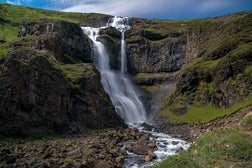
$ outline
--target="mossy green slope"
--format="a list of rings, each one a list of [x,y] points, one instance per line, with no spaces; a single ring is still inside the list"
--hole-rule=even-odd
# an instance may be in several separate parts
[[[169,94],[163,102],[160,109],[160,115],[163,121],[174,123],[203,123],[225,115],[230,114],[240,109],[252,104],[252,93],[251,68],[252,62],[251,58],[252,52],[252,38],[251,34],[252,24],[252,12],[246,13],[239,13],[222,17],[199,20],[188,21],[184,23],[184,31],[188,31],[190,34],[197,33],[197,37],[202,43],[197,46],[198,53],[195,58],[189,57],[186,65],[181,69],[176,88],[174,92]],[[167,24],[171,24],[173,21],[167,21]],[[162,24],[166,23],[164,20]]]
[[[165,168],[169,167],[176,168],[210,168],[215,167],[224,168],[228,167],[241,168],[248,168],[252,166],[252,136],[251,132],[245,131],[252,128],[251,121],[251,115],[244,119],[240,126],[235,126],[231,128],[227,129],[222,129],[211,132],[198,139],[190,148],[188,151],[183,151],[176,156],[169,157],[159,165],[154,166],[154,168]]]

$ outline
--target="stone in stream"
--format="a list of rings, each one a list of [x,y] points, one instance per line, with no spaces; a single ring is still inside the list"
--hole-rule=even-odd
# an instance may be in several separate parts
[[[149,162],[156,158],[156,156],[152,151],[148,151],[148,154],[144,156],[143,160],[146,162]]]

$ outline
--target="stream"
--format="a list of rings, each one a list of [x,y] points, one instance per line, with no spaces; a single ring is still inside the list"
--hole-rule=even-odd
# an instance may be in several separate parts
[[[136,127],[141,131],[146,132],[151,134],[151,140],[155,140],[157,149],[154,153],[156,155],[156,159],[152,162],[146,162],[142,160],[143,156],[128,152],[128,155],[125,159],[123,168],[141,168],[146,167],[152,165],[156,162],[160,162],[168,156],[174,155],[181,150],[186,150],[189,148],[190,144],[185,141],[175,138],[163,133],[159,133],[152,131],[147,131],[143,129],[140,125],[147,121],[146,112],[145,108],[139,96],[141,94],[140,91],[134,83],[129,79],[127,72],[127,64],[126,47],[124,33],[125,31],[130,29],[129,22],[127,17],[114,17],[109,20],[106,26],[98,28],[90,27],[82,27],[83,32],[92,40],[93,44],[93,53],[94,63],[97,68],[101,74],[101,82],[105,90],[108,94],[115,108],[117,113],[124,121],[129,127]],[[98,40],[100,30],[110,26],[115,27],[121,34],[120,59],[120,70],[115,70],[111,69],[109,62],[110,62],[110,58],[108,53],[103,43]]]

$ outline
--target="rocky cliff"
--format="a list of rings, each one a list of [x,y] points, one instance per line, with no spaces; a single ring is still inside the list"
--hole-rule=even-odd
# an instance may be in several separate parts
[[[6,130],[14,130],[22,127],[25,133],[36,132],[61,132],[72,130],[71,123],[79,129],[81,126],[90,127],[97,127],[122,125],[122,120],[118,118],[107,95],[101,87],[99,74],[92,64],[90,42],[78,26],[93,26],[98,27],[105,24],[110,16],[99,14],[86,14],[64,13],[21,7],[0,4],[0,22],[2,30],[0,34],[0,49],[1,67],[0,80],[1,114],[5,120],[1,120],[2,132]],[[128,67],[129,73],[133,75],[136,82],[146,93],[143,98],[151,118],[153,113],[158,111],[158,118],[166,122],[204,122],[230,113],[251,104],[251,38],[251,12],[244,12],[220,17],[204,19],[176,21],[166,20],[151,20],[135,18],[130,19],[131,29],[125,32],[127,47]],[[104,43],[111,57],[110,65],[114,70],[119,68],[118,58],[121,34],[115,29],[110,27],[101,31],[100,41]],[[45,122],[49,117],[53,120]],[[25,129],[30,127],[35,130]],[[12,121],[7,121],[11,117]]]
[[[179,21],[149,20],[134,18],[131,19],[131,30],[127,32],[128,66],[131,74],[135,74],[136,81],[151,97],[147,96],[148,101],[157,106],[155,102],[159,104],[157,109],[162,119],[167,118],[163,121],[176,122],[203,122],[229,113],[251,104],[252,89],[251,72],[251,63],[252,39],[251,34],[252,22],[252,14],[251,13],[239,13],[220,17],[205,19]],[[166,96],[164,96],[160,102],[160,92],[166,92]],[[202,119],[201,115],[210,116]],[[154,109],[150,106],[150,110]]]
[[[0,115],[1,119],[0,124],[0,131],[1,135],[28,135],[54,133],[58,133],[62,134],[69,133],[79,133],[88,128],[98,128],[124,126],[123,122],[116,113],[108,96],[105,92],[100,82],[100,74],[92,64],[90,64],[91,58],[91,45],[88,39],[82,32],[80,28],[77,24],[61,21],[44,19],[39,21],[25,21],[20,25],[19,38],[18,40],[10,43],[12,50],[0,59]]]

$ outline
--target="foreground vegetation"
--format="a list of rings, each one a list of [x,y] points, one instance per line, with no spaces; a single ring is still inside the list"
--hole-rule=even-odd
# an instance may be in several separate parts
[[[169,118],[169,121],[172,121],[172,123],[184,123],[195,124],[209,122],[207,121],[213,120],[219,117],[223,117],[223,116],[231,114],[252,104],[252,97],[248,97],[238,102],[229,108],[217,108],[212,105],[213,104],[203,105],[197,105],[191,106],[189,110],[183,115],[176,115],[170,112],[164,111],[161,112],[161,115],[167,117],[165,118]]]
[[[226,129],[222,129],[211,132],[198,139],[190,148],[188,151],[183,151],[179,154],[175,156],[169,157],[159,165],[154,166],[154,168],[169,168],[167,167],[176,168],[214,168],[212,167],[224,168],[228,167],[241,168],[241,167],[246,168],[252,167],[252,133],[251,135],[252,127],[252,115],[250,115],[238,126]]]

